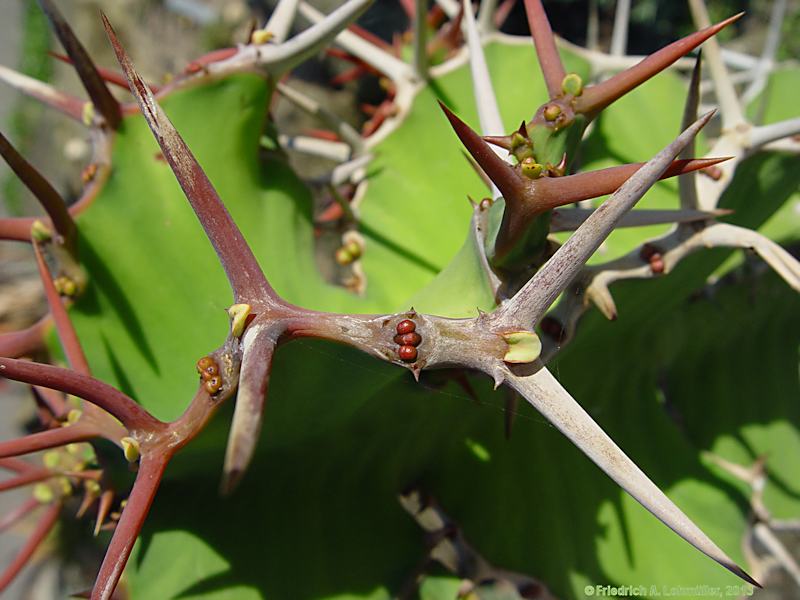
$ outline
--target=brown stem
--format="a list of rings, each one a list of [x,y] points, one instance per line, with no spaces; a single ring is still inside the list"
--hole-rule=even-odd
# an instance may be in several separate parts
[[[65,369],[44,364],[0,357],[0,377],[46,387],[77,396],[101,408],[120,420],[129,431],[141,430],[156,431],[162,430],[165,424],[156,419],[129,397],[108,384],[94,378]]]
[[[17,523],[29,514],[41,504],[35,498],[30,498],[0,519],[0,534]]]
[[[62,345],[67,359],[73,370],[84,375],[91,375],[88,363],[79,341],[77,333],[74,328],[61,298],[55,287],[50,271],[44,259],[39,243],[35,242],[33,246],[37,265],[44,289],[47,301]]]
[[[98,66],[97,70],[103,80],[109,83],[125,90],[130,91],[127,81],[123,75],[119,72],[103,68]],[[71,65],[75,65],[69,57],[52,51],[48,51],[49,55],[59,61]],[[154,94],[159,93],[159,87],[149,83],[148,86]]]
[[[47,536],[55,524],[61,509],[61,503],[53,503],[47,507],[45,512],[39,520],[34,530],[6,570],[0,577],[0,594],[4,591],[15,578],[30,559],[40,544]]]
[[[96,579],[91,595],[91,600],[110,600],[122,573],[151,506],[170,455],[156,453],[152,456],[147,455],[142,458],[133,488],[117,525]]]
[[[0,492],[21,487],[47,479],[54,475],[49,469],[39,468],[35,469],[4,481],[0,482]]]
[[[23,473],[30,472],[39,468],[29,462],[19,458],[14,457],[0,458],[0,468],[12,471],[18,473]]]
[[[51,317],[47,315],[28,328],[19,331],[2,334],[0,334],[0,357],[17,358],[24,356],[31,356],[44,348],[45,342],[44,338],[47,327],[50,323]]]
[[[70,58],[85,89],[94,104],[112,129],[117,129],[121,121],[121,114],[120,105],[106,86],[93,61],[55,5],[51,0],[39,0],[40,5],[47,16],[56,35]]]
[[[74,252],[74,246],[76,234],[76,227],[63,199],[47,180],[18,152],[4,135],[0,132],[0,153],[13,171],[38,200],[50,218],[57,232],[63,237],[65,246]]]
[[[31,227],[36,219],[23,217],[21,218],[0,218],[0,240],[12,241],[31,242]]]
[[[69,426],[56,428],[27,435],[17,439],[0,442],[0,458],[12,457],[66,445],[71,443],[84,442],[103,434],[90,424],[76,423]]]

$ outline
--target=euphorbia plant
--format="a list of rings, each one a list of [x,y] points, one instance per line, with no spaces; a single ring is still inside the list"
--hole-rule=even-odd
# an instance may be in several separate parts
[[[272,91],[276,78],[326,43],[367,5],[353,0],[307,31],[283,43],[294,4],[285,2],[265,30],[254,32],[249,44],[202,58],[168,86],[155,92],[139,77],[105,17],[104,24],[137,105],[119,105],[102,80],[122,81],[118,76],[97,70],[52,4],[41,1],[93,101],[85,103],[22,79],[6,76],[25,91],[88,123],[98,140],[98,156],[86,195],[68,211],[46,181],[4,142],[3,154],[48,210],[50,221],[10,220],[0,223],[3,237],[32,242],[55,323],[70,369],[22,360],[41,339],[40,328],[2,338],[1,375],[85,400],[73,410],[61,396],[42,391],[44,431],[0,445],[3,460],[31,451],[65,447],[103,436],[119,446],[138,470],[92,592],[92,598],[112,596],[170,460],[208,425],[215,411],[235,394],[235,408],[225,455],[222,492],[232,493],[253,458],[261,429],[270,372],[279,346],[301,338],[328,340],[356,348],[373,358],[406,368],[418,379],[423,371],[446,368],[483,373],[520,394],[639,502],[692,545],[747,581],[756,583],[657,488],[578,404],[542,362],[538,326],[551,343],[562,341],[584,304],[559,321],[545,314],[561,293],[578,285],[581,296],[597,284],[585,264],[614,229],[625,221],[631,208],[660,178],[715,166],[722,158],[675,160],[712,116],[711,112],[697,120],[697,79],[690,94],[683,133],[647,163],[569,175],[584,129],[611,103],[713,35],[733,19],[694,34],[604,82],[591,86],[563,67],[539,2],[526,3],[549,97],[529,122],[505,136],[470,6],[463,7],[484,140],[443,105],[445,115],[492,188],[493,194],[473,207],[466,245],[426,289],[416,290],[413,308],[370,315],[360,299],[331,294],[329,304],[347,309],[336,313],[299,305],[276,290],[250,246],[212,184],[156,100],[220,85],[252,68],[263,67],[269,76],[232,84]],[[158,142],[159,155],[145,152],[131,161],[145,171],[153,168],[146,160],[169,165],[213,247],[230,285],[228,334],[217,349],[197,359],[200,383],[191,401],[172,399],[183,411],[179,417],[162,421],[145,408],[153,401],[146,393],[127,394],[92,377],[79,342],[83,326],[88,336],[96,324],[72,326],[64,301],[85,317],[92,313],[91,300],[79,297],[95,283],[114,301],[120,297],[114,274],[93,252],[114,232],[97,228],[92,216],[123,179],[107,154],[140,126],[142,116]],[[716,206],[694,206],[684,194],[684,210],[642,213],[637,223],[680,222],[673,241],[647,253],[638,250],[636,268],[658,276],[720,228]],[[38,496],[51,507],[11,575],[18,569],[53,522],[62,498],[74,492],[76,482],[86,481],[87,504],[98,500],[100,523],[109,511],[111,486],[102,475],[102,465],[88,450],[78,466],[61,459],[35,477],[62,485]],[[428,79],[418,26],[415,69],[388,54],[376,54],[374,68],[395,75],[399,105]],[[186,261],[196,260],[197,245],[181,246],[189,238],[180,215],[175,233],[171,214],[163,220],[164,237]],[[468,293],[440,316],[429,309],[457,278],[467,276]],[[154,360],[134,310],[122,305],[122,319],[147,362]],[[784,266],[789,281],[797,286],[797,266],[784,251],[759,241],[767,259]],[[176,319],[189,308],[172,298],[156,302],[156,321]],[[553,209],[613,192],[613,196],[596,210]],[[559,220],[575,233],[561,246],[546,236]],[[267,173],[292,194],[297,186],[272,162]],[[486,311],[465,319],[473,298],[488,298]],[[724,228],[716,243],[741,244],[741,237]],[[593,299],[610,312],[613,305],[602,286]],[[265,265],[283,260],[279,254],[258,256]],[[357,55],[359,45],[345,36],[343,43]],[[348,255],[357,260],[362,251],[359,241]],[[87,282],[78,262],[89,263]],[[312,8],[300,7],[313,18]]]

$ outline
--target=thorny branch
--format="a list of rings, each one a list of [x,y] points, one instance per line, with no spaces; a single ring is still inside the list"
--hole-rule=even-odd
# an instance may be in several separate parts
[[[599,209],[573,218],[574,235],[513,295],[493,312],[468,319],[452,319],[409,312],[381,315],[350,315],[315,312],[288,304],[272,289],[228,211],[182,139],[162,111],[151,89],[142,81],[104,16],[104,24],[132,93],[228,275],[235,303],[231,308],[231,330],[223,346],[197,362],[202,382],[184,414],[172,423],[158,421],[126,395],[91,376],[38,244],[34,245],[56,325],[73,370],[11,358],[0,358],[0,376],[79,396],[102,411],[64,427],[46,430],[22,440],[0,443],[0,455],[11,457],[30,451],[109,435],[109,424],[99,422],[100,415],[113,414],[122,424],[110,438],[123,447],[129,462],[139,462],[139,473],[97,578],[91,598],[111,598],[170,458],[202,429],[221,404],[240,390],[226,456],[223,491],[232,491],[249,463],[259,434],[272,359],[276,346],[304,336],[328,339],[355,347],[374,357],[407,368],[418,378],[420,370],[456,366],[480,371],[517,391],[655,516],[704,553],[750,583],[759,585],[724,553],[649,480],[554,378],[539,359],[541,344],[533,331],[557,296],[579,281],[610,315],[614,306],[606,287],[615,278],[653,275],[653,264],[632,266],[623,259],[615,268],[586,268],[586,261],[613,229],[626,221],[628,211],[662,175],[712,115],[705,115],[650,161],[620,175],[603,193],[619,188]],[[396,79],[423,77],[427,67],[418,58],[416,75],[406,64],[385,52],[376,55],[362,39],[340,31],[366,7],[367,0],[351,0],[325,19],[301,2],[299,11],[316,24],[290,41],[270,46],[254,43],[211,57],[158,94],[207,78],[261,65],[272,75],[281,74],[333,39]],[[702,246],[733,244],[751,246],[800,290],[800,268],[781,248],[752,232],[713,222],[714,212],[692,211],[696,203],[687,199],[674,219],[695,223],[679,227],[660,247],[664,271],[684,254]],[[604,107],[736,19],[738,15],[676,43],[617,77],[573,94],[574,110],[592,117]],[[95,105],[111,127],[132,110],[113,101],[100,75],[49,0],[41,0]],[[532,186],[509,174],[510,164],[451,113],[447,114],[459,135],[511,207],[513,196]],[[565,96],[565,75],[545,13],[537,0],[525,2],[551,99]],[[0,76],[76,118],[78,109],[73,99],[2,70]],[[498,135],[499,118],[485,63],[475,61],[475,81],[490,88],[478,99],[483,127]],[[21,555],[29,553],[53,525],[61,504],[54,501]],[[0,236],[29,240],[31,221],[0,222]],[[795,122],[755,134],[739,151],[785,134],[796,130]],[[298,2],[283,0],[281,18],[272,21],[279,39],[285,36]],[[466,3],[468,36],[473,55],[481,58],[480,37],[470,8]],[[62,213],[50,213],[58,232],[71,221]],[[538,183],[540,189],[559,184],[557,174]],[[581,180],[568,177],[560,177],[566,187]],[[696,96],[686,114],[696,113]],[[17,349],[14,341],[1,348]]]

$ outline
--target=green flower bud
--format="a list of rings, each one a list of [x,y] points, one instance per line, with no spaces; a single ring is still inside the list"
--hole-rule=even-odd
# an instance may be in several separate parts
[[[502,336],[508,345],[508,349],[503,358],[504,362],[515,364],[523,364],[535,361],[540,355],[542,347],[541,341],[535,333],[528,331],[519,331],[502,334]]]
[[[576,97],[581,95],[583,90],[583,83],[581,77],[575,73],[567,74],[562,81],[562,91],[566,94]]]

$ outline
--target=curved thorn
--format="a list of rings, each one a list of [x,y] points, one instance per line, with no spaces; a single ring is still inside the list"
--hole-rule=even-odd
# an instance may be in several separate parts
[[[272,34],[272,43],[282,44],[286,39],[290,31],[296,15],[299,0],[279,0],[266,25],[265,30]]]
[[[739,19],[745,13],[739,13],[719,23],[696,32],[663,48],[647,57],[632,67],[598,84],[586,87],[581,96],[576,99],[576,112],[587,115],[591,119],[606,107],[630,91],[646,81],[713,36],[722,29]]]
[[[566,73],[557,50],[553,33],[548,19],[540,0],[525,0],[524,3],[531,34],[533,38],[539,63],[543,74],[550,98],[554,98],[562,94],[561,85]]]
[[[710,247],[728,247],[749,248],[755,251],[764,261],[794,289],[800,293],[800,263],[787,251],[778,244],[758,232],[725,223],[719,223],[703,231],[703,242]]]
[[[64,238],[65,246],[73,251],[76,235],[76,226],[62,197],[58,193],[33,165],[28,162],[13,146],[5,136],[0,132],[0,154],[17,176],[33,194],[40,203],[50,218],[56,231]]]
[[[2,593],[13,581],[32,556],[38,547],[51,531],[55,524],[59,515],[61,507],[61,503],[53,503],[46,508],[45,512],[39,520],[35,528],[28,538],[23,546],[6,570],[0,577],[0,593]]]
[[[600,208],[596,210],[536,273],[511,300],[501,305],[490,317],[506,325],[529,327],[538,321],[557,297],[577,275],[591,256],[608,236],[617,223],[661,176],[675,157],[713,116],[713,112],[709,112],[691,126],[628,179]]]
[[[761,586],[732,560],[657,487],[614,442],[557,381],[548,370],[539,363],[515,368],[506,375],[506,383],[520,394],[567,437],[611,478],[643,506],[672,530],[702,552],[736,575],[753,585]]]
[[[70,58],[81,81],[88,95],[97,109],[103,116],[111,128],[117,129],[122,119],[122,115],[120,105],[109,90],[89,55],[55,5],[51,0],[37,0],[51,23],[52,28]]]
[[[87,102],[58,90],[47,84],[0,65],[0,79],[22,93],[35,99],[65,115],[81,123],[83,122],[84,107]]]
[[[189,149],[136,71],[106,17],[102,15],[104,26],[115,53],[144,116],[174,174],[205,231],[220,260],[232,288],[236,303],[254,304],[267,298],[277,302],[277,295],[266,280],[252,251],[213,186]]]
[[[701,66],[702,56],[702,49],[698,54],[692,75],[682,117],[681,130],[685,129],[697,120],[697,116],[700,99]],[[699,204],[697,196],[696,175],[689,175],[679,179],[679,195],[681,208],[689,209],[698,208]],[[686,160],[695,154],[695,140],[691,140],[678,157]]]
[[[142,457],[134,485],[115,530],[96,579],[91,595],[91,600],[111,600],[122,573],[154,499],[169,458],[163,455]]]
[[[705,47],[705,55],[719,106],[723,129],[729,129],[746,122],[736,91],[722,57],[719,43],[713,37]],[[708,27],[710,20],[705,4],[703,0],[689,0],[689,5],[695,24],[699,27]],[[741,17],[744,13],[740,13],[722,23],[730,22]]]
[[[227,445],[221,485],[221,494],[228,495],[233,491],[240,481],[251,460],[258,442],[273,356],[277,341],[277,335],[266,325],[253,323],[245,332],[243,340],[243,357],[235,408]]]
[[[121,421],[126,428],[132,431],[142,429],[154,431],[160,428],[163,424],[152,416],[136,402],[115,388],[99,380],[70,370],[49,365],[7,358],[0,358],[0,377],[57,390],[77,396],[103,409]]]

